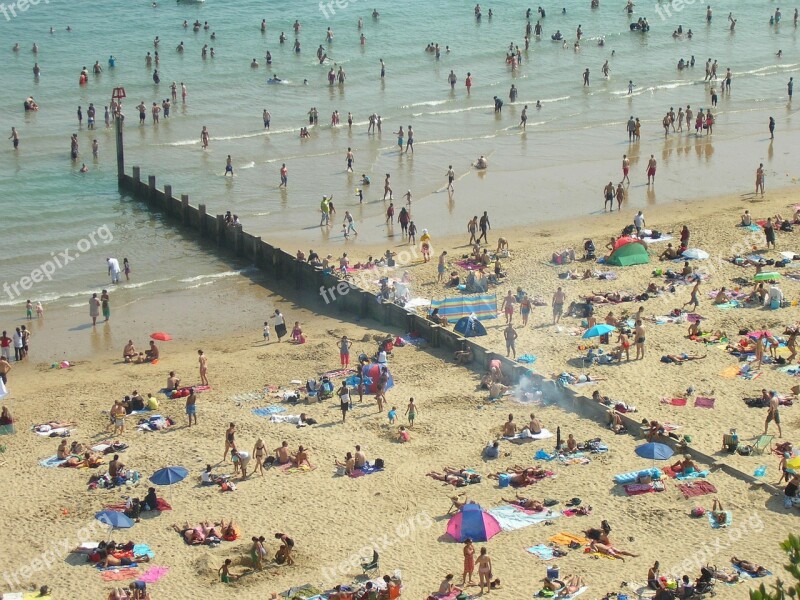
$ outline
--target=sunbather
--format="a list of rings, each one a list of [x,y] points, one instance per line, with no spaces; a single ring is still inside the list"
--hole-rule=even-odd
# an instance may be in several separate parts
[[[588,539],[594,541],[609,545],[611,545],[609,537],[611,530],[610,526],[606,520],[601,521],[601,528],[592,528],[582,531]]]
[[[352,474],[355,468],[355,460],[351,452],[347,452],[345,456],[345,461],[341,463],[338,459],[334,461],[336,466],[344,469],[344,474],[348,475]]]
[[[753,577],[762,577],[768,575],[768,570],[762,566],[756,564],[749,561],[737,559],[735,556],[730,559],[732,563]]]
[[[707,357],[707,355],[697,356],[699,355],[690,355],[685,353],[680,355],[665,355],[661,357],[661,362],[666,363],[670,363],[681,364],[688,361],[699,360],[703,359]]]
[[[510,387],[498,382],[492,382],[489,387],[490,395],[490,399],[497,399],[503,396],[510,388]]]
[[[738,573],[734,572],[730,573],[724,570],[719,569],[714,571],[713,578],[720,581],[733,584],[738,582],[740,578]]]
[[[301,445],[298,449],[298,452],[291,456],[292,463],[295,467],[299,467],[305,464],[311,467],[311,464],[310,464],[307,450]]]
[[[714,520],[718,525],[723,526],[727,523],[728,516],[721,503],[716,497],[713,501],[711,513]]]
[[[514,499],[501,498],[501,500],[510,504],[529,510],[538,512],[544,510],[544,506],[543,503],[537,500],[526,498],[517,494],[516,494]]]
[[[607,555],[621,560],[624,562],[623,556],[636,557],[640,556],[629,552],[615,548],[613,546],[592,540],[589,546],[592,551]]]
[[[718,305],[727,303],[729,299],[726,292],[726,288],[722,287],[718,293],[713,301],[713,305]]]
[[[583,587],[585,586],[584,580],[579,576],[573,575],[566,578],[563,582],[563,587],[558,595],[561,597],[567,597],[573,594]]]
[[[45,423],[39,424],[34,426],[34,429],[39,432],[46,432],[55,429],[68,428],[77,424],[75,422],[67,421],[50,421]]]
[[[63,463],[59,466],[73,468],[83,467],[94,468],[102,464],[103,460],[102,455],[88,451],[83,453],[83,457],[75,456],[71,456]]]
[[[106,556],[103,562],[103,567],[118,566],[129,566],[135,563],[142,562],[149,562],[150,559],[148,555],[135,555],[131,558],[127,557],[123,557],[119,558],[109,553]]]
[[[513,437],[517,431],[517,427],[513,420],[513,414],[509,414],[507,422],[504,423],[502,429],[504,437]]]
[[[670,467],[673,471],[686,474],[699,471],[696,464],[692,461],[690,455],[684,455],[682,460],[677,462]]]

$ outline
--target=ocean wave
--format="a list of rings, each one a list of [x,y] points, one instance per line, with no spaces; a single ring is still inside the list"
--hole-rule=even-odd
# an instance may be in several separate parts
[[[433,101],[428,101],[413,103],[408,105],[404,105],[399,108],[406,109],[423,106],[436,106],[446,104],[450,100],[437,100]]]
[[[178,280],[182,283],[192,283],[208,279],[214,280],[241,275],[246,275],[254,273],[259,270],[255,267],[247,267],[242,269],[211,274],[200,275],[193,277]]]

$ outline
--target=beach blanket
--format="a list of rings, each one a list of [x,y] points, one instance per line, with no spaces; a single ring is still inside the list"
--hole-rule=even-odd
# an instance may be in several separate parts
[[[623,486],[625,491],[628,496],[632,496],[655,492],[656,490],[652,483],[648,484],[642,484],[634,483],[632,484],[626,484]]]
[[[768,570],[764,573],[760,575],[753,574],[746,571],[736,564],[732,564],[732,568],[738,572],[742,576],[746,578],[754,579],[763,577],[772,576],[772,572],[768,571]]]
[[[715,402],[715,398],[710,398],[706,397],[698,396],[695,400],[694,406],[697,407],[713,409]]]
[[[539,544],[539,545],[527,548],[526,547],[526,551],[536,556],[545,561],[554,559],[553,548],[543,544]]]
[[[665,404],[669,404],[675,406],[681,407],[686,406],[687,402],[687,398],[673,398],[669,399],[665,398],[662,398],[661,402]]]
[[[724,378],[729,379],[734,379],[739,373],[739,367],[736,365],[732,365],[725,368],[719,375]]]
[[[639,240],[641,240],[648,244],[661,242],[673,240],[675,238],[671,235],[662,233],[659,238],[651,238],[652,230],[643,230]]]
[[[53,429],[41,430],[34,428],[33,431],[38,435],[44,437],[67,437],[71,435],[71,430],[68,428],[57,428]]]
[[[275,423],[287,423],[295,425],[300,425],[300,415],[276,415],[274,414],[269,416],[270,422]]]
[[[283,465],[278,465],[278,468],[284,473],[288,474],[307,473],[316,469],[316,466],[309,466],[308,464],[304,464],[296,468],[291,462]]]
[[[336,370],[332,370],[326,372],[320,375],[322,376],[326,376],[330,378],[343,378],[348,376],[351,374],[356,373],[356,371],[352,369],[340,369]]]
[[[430,596],[441,600],[456,600],[457,596],[462,592],[459,588],[454,588],[450,593],[445,595],[444,594],[434,593]]]
[[[58,459],[57,455],[53,455],[53,456],[40,460],[39,463],[41,466],[51,468],[58,467],[67,462],[66,460]]]
[[[167,511],[172,510],[171,505],[165,500],[161,498],[157,498],[157,505],[155,510],[160,511]],[[114,511],[120,512],[124,512],[127,507],[126,503],[122,503],[110,504],[105,506],[104,509]],[[139,552],[135,550],[135,554],[141,554],[144,552]],[[145,547],[147,546],[141,545]]]
[[[726,519],[724,524],[721,524],[716,520],[712,511],[708,511],[707,516],[710,524],[713,529],[717,529],[727,527],[732,524],[732,511],[725,511]]]
[[[548,439],[553,437],[553,434],[548,430],[543,428],[539,434],[526,433],[526,434],[519,433],[512,437],[504,437],[501,439],[517,444],[525,443],[530,441]]]
[[[517,357],[517,362],[522,363],[528,364],[532,364],[536,362],[537,358],[537,356],[528,354],[522,354],[524,355]]]
[[[565,532],[561,532],[557,534],[548,538],[548,541],[561,545],[568,546],[571,542],[575,542],[583,546],[588,544],[589,540],[581,536]]]
[[[374,466],[367,464],[363,467],[355,469],[349,476],[352,478],[356,478],[375,473],[383,471],[385,469],[379,469]]]
[[[235,402],[247,402],[251,401],[262,400],[265,396],[265,391],[261,389],[248,392],[232,395],[228,399]],[[277,388],[274,390],[277,391]]]
[[[550,511],[545,509],[539,512],[526,511],[517,506],[508,504],[488,510],[487,512],[496,518],[503,531],[512,531],[533,525],[559,517],[559,513]]]
[[[427,340],[424,338],[419,336],[415,336],[408,332],[402,339],[407,344],[417,347],[419,347],[427,343]]]
[[[141,574],[138,578],[140,581],[144,581],[146,583],[155,583],[166,575],[169,571],[169,567],[163,566],[151,566],[148,570]]]
[[[581,465],[590,464],[591,460],[584,456],[572,455],[574,456],[565,456],[561,455],[557,457],[559,463],[566,466],[573,465]]]
[[[279,596],[295,600],[304,600],[319,599],[323,598],[323,591],[310,584],[305,584],[302,586],[297,586],[280,593]]]
[[[567,600],[571,600],[579,596],[588,590],[588,586],[583,586],[573,593],[568,595],[561,596],[562,599]]]
[[[737,308],[741,306],[741,303],[737,300],[730,300],[724,303],[714,305],[716,308],[725,310],[728,309]]]
[[[707,470],[703,471],[694,471],[687,473],[680,472],[676,474],[676,478],[680,480],[687,481],[701,479],[705,478],[711,473]]]
[[[717,490],[714,485],[706,481],[700,481],[692,483],[679,485],[678,487],[686,499],[703,495],[717,493]]]
[[[134,579],[138,577],[139,573],[138,569],[134,567],[125,567],[121,568],[116,568],[113,570],[101,570],[100,574],[103,581],[107,582],[116,581],[122,581]]]
[[[462,317],[474,314],[480,320],[492,319],[497,318],[498,312],[496,294],[484,294],[482,295],[467,295],[455,297],[447,297],[442,300],[432,300],[431,305],[432,309],[439,308],[439,315],[445,317],[449,322],[453,323],[457,321]]]
[[[285,407],[273,404],[265,407],[258,408],[252,409],[252,413],[257,416],[264,417],[269,417],[275,414],[281,413],[286,411]]]
[[[124,567],[115,566],[103,567],[102,563],[98,562],[95,566],[100,572],[124,571],[128,569],[132,569],[136,575],[138,573],[137,569],[138,564],[134,562]]]

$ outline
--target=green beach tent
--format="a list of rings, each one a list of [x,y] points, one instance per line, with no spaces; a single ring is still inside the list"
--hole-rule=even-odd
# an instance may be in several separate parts
[[[627,237],[621,237],[615,244],[614,249],[609,257],[606,261],[607,264],[618,266],[628,266],[649,263],[649,256],[646,245],[638,239]]]

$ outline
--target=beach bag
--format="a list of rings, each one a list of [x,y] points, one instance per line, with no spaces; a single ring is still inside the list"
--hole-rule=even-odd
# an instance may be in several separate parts
[[[702,507],[694,507],[691,512],[691,516],[694,518],[699,518],[704,516],[705,514],[705,509]]]
[[[380,458],[376,458],[374,465],[375,469],[384,469],[385,467],[385,463],[384,459]]]
[[[752,446],[748,445],[743,445],[745,446],[740,446],[737,450],[738,454],[742,456],[748,456],[752,454]]]
[[[644,485],[652,483],[652,476],[649,474],[645,474],[643,475],[639,475],[637,478],[637,482],[640,484]]]

